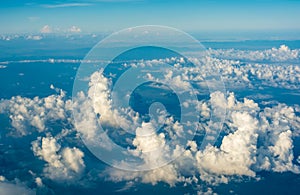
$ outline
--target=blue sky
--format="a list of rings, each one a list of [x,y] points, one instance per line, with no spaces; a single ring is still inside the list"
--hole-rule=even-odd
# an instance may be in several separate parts
[[[3,0],[0,6],[0,33],[39,32],[42,27],[46,25],[51,26],[51,31],[60,32],[67,31],[70,27],[75,26],[80,28],[82,32],[106,32],[113,31],[132,26],[149,24],[166,25],[188,31],[262,31],[274,30],[285,31],[300,31],[300,0],[239,0],[180,0],[166,0],[162,1],[158,0],[98,0],[76,1],[70,0],[64,1],[34,0]]]

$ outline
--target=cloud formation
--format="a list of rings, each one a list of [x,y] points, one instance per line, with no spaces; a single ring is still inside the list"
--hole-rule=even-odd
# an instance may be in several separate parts
[[[296,63],[287,62],[290,60],[299,60],[299,49],[290,50],[287,46],[283,45],[279,47],[267,50],[242,50],[240,55],[236,55],[239,51],[229,49],[225,50],[210,50],[213,57],[206,59],[206,63],[210,63],[211,68],[212,70],[203,71],[201,64],[204,62],[197,58],[189,59],[189,60],[197,65],[200,65],[201,68],[194,68],[180,67],[180,59],[172,58],[161,59],[146,61],[148,60],[141,60],[123,61],[128,66],[147,66],[150,64],[162,64],[164,63],[179,64],[178,71],[183,73],[181,74],[169,72],[170,75],[166,74],[166,80],[167,82],[175,85],[177,83],[181,85],[185,83],[186,77],[193,81],[198,82],[199,85],[204,84],[205,74],[206,71],[215,71],[219,73],[226,84],[230,88],[243,88],[247,87],[254,88],[272,87],[290,89],[300,89],[300,66]],[[85,61],[77,59],[43,59],[39,60],[30,60],[10,61],[0,62],[0,64],[21,63],[42,62],[63,63],[100,63],[104,61]],[[173,74],[178,76],[173,78],[171,80],[167,77]],[[154,75],[148,74],[149,78],[153,77],[152,80],[155,80]],[[275,64],[272,62],[282,62],[282,65]],[[249,61],[243,62],[247,57]],[[260,60],[259,56],[263,56]],[[261,62],[257,62],[257,60],[263,61]]]
[[[38,137],[38,139],[32,142],[32,148],[34,155],[45,161],[47,163],[45,166],[43,171],[46,177],[55,180],[72,180],[80,176],[84,169],[85,165],[83,160],[84,154],[81,150],[75,147],[71,148],[69,147],[61,148],[61,146],[54,137],[43,137],[45,138]]]
[[[53,32],[52,28],[48,25],[46,25],[44,26],[40,29],[41,34],[42,33],[52,33]]]
[[[42,38],[44,37],[37,35],[29,35],[25,38],[28,40],[36,40],[36,41],[44,39]]]
[[[299,173],[299,167],[293,163],[294,159],[293,148],[293,132],[296,137],[300,123],[300,118],[296,116],[294,108],[283,104],[262,108],[252,100],[246,98],[242,101],[238,101],[233,93],[229,93],[226,98],[223,93],[215,92],[210,95],[210,100],[202,103],[200,112],[203,118],[209,119],[210,113],[213,108],[220,107],[225,107],[228,111],[228,116],[225,122],[227,134],[222,138],[220,147],[209,145],[204,150],[200,150],[199,142],[190,142],[184,147],[177,146],[174,148],[166,147],[166,133],[154,133],[152,123],[144,123],[139,127],[136,128],[136,136],[133,140],[134,149],[128,151],[143,159],[145,167],[162,161],[169,155],[173,155],[177,153],[183,154],[175,161],[165,166],[153,170],[130,173],[121,170],[108,168],[107,173],[112,181],[137,181],[154,185],[159,182],[165,182],[172,186],[179,182],[190,182],[194,177],[210,184],[227,183],[236,176],[245,176],[255,178],[260,171],[270,171],[279,172],[290,171],[295,173]],[[90,86],[93,90],[89,91],[91,100],[94,102],[94,109],[103,116],[104,121],[109,118],[114,118],[111,104],[110,93],[107,79],[102,77],[100,72],[93,74]],[[199,73],[202,71],[195,69],[183,68],[184,75],[180,80],[186,76],[196,81],[203,81],[202,77],[193,77],[192,73]],[[209,122],[206,122],[200,131],[212,131],[209,126]],[[165,78],[170,80],[172,73],[166,73]],[[227,59],[225,67],[232,66]],[[160,152],[155,150],[158,146],[162,146]],[[155,80],[155,77],[148,75],[148,78]],[[95,102],[93,97],[100,98]],[[121,122],[122,115],[118,115]],[[212,59],[214,63],[219,62]],[[96,88],[97,84],[101,87]],[[142,136],[146,134],[151,136]]]
[[[75,33],[80,33],[81,31],[81,29],[79,27],[73,26],[69,28],[68,31],[68,32]]]
[[[300,50],[298,49],[291,49],[287,46],[286,45],[282,45],[278,48],[274,48],[263,50],[258,50],[254,51],[250,50],[246,50],[226,49],[219,49],[215,50],[213,49],[209,49],[210,54],[214,57],[221,59],[241,60],[254,61],[263,61],[280,62],[284,62],[292,60],[299,60],[300,56]]]
[[[47,129],[46,123],[50,121],[66,120],[70,120],[69,116],[72,108],[71,100],[65,100],[65,92],[61,90],[59,95],[53,95],[43,98],[36,97],[32,99],[28,98],[24,98],[19,96],[13,97],[9,100],[0,100],[0,113],[9,113],[10,118],[12,127],[16,130],[15,135],[19,135],[23,136],[32,133],[29,127],[33,127],[36,131],[41,132]]]
[[[289,105],[277,102],[268,105],[231,93],[224,94],[218,91],[211,93],[208,99],[202,99],[198,105],[193,102],[184,102],[182,106],[196,106],[201,116],[197,135],[215,131],[210,121],[210,116],[214,108],[222,107],[227,109],[227,117],[224,122],[223,133],[219,138],[217,145],[211,145],[201,148],[201,140],[192,140],[183,145],[176,144],[176,140],[182,133],[182,124],[171,117],[164,111],[158,110],[158,117],[146,122],[140,115],[129,108],[117,108],[112,105],[111,80],[103,76],[102,69],[90,75],[88,93],[79,92],[73,102],[66,98],[65,92],[50,86],[59,93],[43,98],[38,97],[30,98],[17,96],[7,100],[0,100],[0,113],[8,116],[13,128],[12,135],[26,136],[34,133],[39,136],[31,143],[34,156],[45,163],[41,173],[37,173],[34,181],[37,186],[45,186],[44,177],[57,182],[72,182],[86,176],[82,173],[91,171],[85,160],[86,155],[82,146],[72,147],[70,143],[64,144],[62,140],[68,133],[63,132],[55,136],[49,124],[63,121],[71,125],[70,131],[87,139],[93,141],[101,140],[103,148],[108,149],[112,148],[108,139],[121,137],[120,126],[131,130],[135,134],[131,139],[125,139],[131,147],[125,148],[126,152],[142,160],[143,171],[130,172],[107,167],[101,175],[114,182],[127,182],[129,187],[139,182],[155,185],[161,182],[174,186],[179,184],[188,185],[197,185],[201,182],[211,186],[232,181],[240,181],[243,177],[257,179],[262,171],[300,173],[298,158],[294,153],[294,139],[299,137],[300,129],[299,105]],[[211,70],[218,68],[225,82],[235,85],[257,87],[267,86],[280,87],[288,89],[299,89],[300,77],[300,68],[296,65],[279,66],[275,64],[243,63],[238,60],[209,58],[207,61],[212,65]],[[141,66],[146,67],[154,63],[162,63],[166,62],[176,64],[177,70],[164,72],[164,76],[158,79],[155,74],[145,74],[144,76],[154,81],[165,81],[182,89],[187,89],[187,80],[192,80],[196,86],[202,87],[205,82],[205,69],[194,67],[184,67],[181,59],[168,58],[149,61],[143,60],[129,62],[127,66]],[[279,49],[266,50],[262,56],[256,59],[280,60],[294,59],[299,57],[297,52],[282,45]],[[157,169],[152,169],[154,164],[158,165],[177,155],[176,160]],[[106,130],[103,134],[99,134],[97,123],[105,124]],[[156,131],[156,127],[162,124],[166,125],[164,133]],[[75,114],[78,120],[74,124],[70,112],[78,109]],[[202,192],[212,193],[212,188],[198,189]],[[245,58],[249,54],[254,61],[255,54],[248,53],[241,53]],[[11,184],[1,184],[4,190],[10,188]],[[200,59],[189,59],[194,62],[201,64]],[[170,144],[169,139],[174,137],[175,142]],[[52,63],[64,62],[56,59]],[[112,132],[112,137],[105,135]],[[77,132],[72,131],[75,126]],[[5,181],[1,176],[0,180]]]
[[[221,183],[227,183],[233,179],[234,181],[234,176],[246,176],[255,178],[257,173],[261,171],[268,171],[281,172],[290,171],[299,174],[299,167],[293,163],[294,158],[293,151],[293,136],[292,132],[296,132],[300,124],[300,118],[296,116],[293,108],[282,104],[271,108],[267,107],[262,110],[254,101],[245,98],[243,102],[236,100],[234,93],[230,93],[227,98],[222,100],[224,106],[228,107],[228,118],[225,122],[227,127],[227,134],[222,139],[220,147],[209,145],[204,150],[200,150],[196,142],[190,142],[187,149],[181,148],[185,152],[177,160],[165,166],[154,170],[142,172],[136,172],[132,174],[116,169],[108,169],[107,171],[112,181],[134,181],[139,178],[141,182],[155,184],[161,181],[165,182],[171,185],[182,182],[187,182],[195,178],[214,185]],[[220,99],[224,98],[220,92],[213,95],[208,103],[210,108],[215,104],[220,102]],[[144,148],[151,148],[151,144],[144,140],[143,145]],[[150,154],[148,161],[157,160],[157,156]]]

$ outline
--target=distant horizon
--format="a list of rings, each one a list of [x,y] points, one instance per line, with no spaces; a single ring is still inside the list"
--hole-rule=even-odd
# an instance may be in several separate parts
[[[226,41],[226,40],[230,41],[257,40],[300,40],[300,30],[250,30],[252,31],[242,30],[199,30],[195,31],[184,31],[198,39],[203,40],[214,40],[218,41],[222,40]],[[49,37],[56,36],[60,37],[67,36],[94,36],[96,37],[101,36],[105,37],[120,30],[114,31],[94,31],[88,32],[84,31],[78,32],[51,32],[47,33],[39,32],[24,32],[16,33],[18,32],[8,33],[0,33],[0,41],[2,37],[9,37],[13,38],[15,36],[19,37],[26,36],[40,36],[44,38]],[[181,30],[183,29],[178,29]]]

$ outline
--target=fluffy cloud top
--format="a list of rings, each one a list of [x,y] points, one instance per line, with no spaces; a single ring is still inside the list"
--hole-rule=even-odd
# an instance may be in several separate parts
[[[228,59],[258,61],[262,61],[266,60],[274,62],[282,62],[290,60],[299,60],[300,54],[300,50],[298,49],[291,50],[288,46],[284,45],[282,45],[278,48],[273,48],[260,51],[244,50],[226,49],[228,50],[222,49],[215,50],[211,49],[209,50],[212,56],[222,59]]]
[[[258,134],[256,133],[258,126],[257,127],[258,121],[252,117],[248,113],[240,112],[233,112],[232,115],[233,123],[232,123],[237,130],[235,132],[228,135],[224,137],[220,149],[212,146],[207,147],[204,151],[197,152],[196,157],[198,167],[200,171],[205,170],[215,174],[234,175],[240,175],[255,176],[255,172],[251,170],[251,166],[255,163],[256,146]]]
[[[82,30],[78,27],[74,25],[67,29],[61,28],[63,29],[59,28],[54,28],[48,25],[43,26],[40,30],[40,33],[45,33],[45,34],[49,33],[60,32],[65,32],[76,33],[80,33]],[[39,37],[30,37],[31,39],[33,38],[37,39]]]
[[[48,25],[46,25],[44,26],[40,29],[41,34],[42,33],[52,33],[53,32],[52,28]]]
[[[245,98],[238,101],[234,93],[224,94],[220,92],[213,92],[208,100],[203,100],[199,106],[185,101],[184,106],[192,105],[197,107],[201,116],[200,133],[213,131],[213,126],[209,123],[210,115],[215,108],[220,107],[228,109],[224,127],[224,136],[220,138],[220,146],[209,145],[205,148],[200,148],[201,141],[197,140],[189,141],[185,146],[180,146],[176,142],[172,145],[168,144],[168,137],[180,137],[182,126],[171,118],[166,118],[164,112],[158,112],[160,115],[156,121],[142,122],[139,114],[130,109],[119,109],[112,107],[111,90],[111,81],[102,75],[102,70],[91,75],[88,93],[79,93],[74,102],[67,100],[63,91],[59,94],[41,98],[37,97],[32,99],[17,96],[0,102],[0,113],[8,114],[12,126],[21,136],[30,134],[29,129],[33,127],[38,133],[44,133],[48,131],[47,122],[63,120],[73,124],[83,137],[92,140],[100,139],[103,147],[111,148],[108,141],[108,137],[97,133],[97,123],[106,124],[109,130],[113,130],[117,127],[131,128],[135,135],[132,140],[127,140],[134,147],[125,151],[134,155],[142,160],[144,171],[130,172],[109,168],[105,172],[110,180],[149,183],[154,185],[161,181],[173,186],[178,183],[191,184],[201,181],[210,184],[226,183],[237,176],[255,178],[260,171],[282,172],[289,171],[299,174],[299,166],[295,163],[293,138],[299,136],[300,130],[299,106],[289,106],[285,104],[277,104],[270,107],[262,106],[250,99]],[[71,181],[81,177],[86,167],[84,160],[85,155],[80,147],[64,147],[59,136],[53,136],[48,132],[45,137],[40,137],[32,143],[32,150],[35,156],[44,161],[45,165],[42,175],[56,181]],[[300,79],[300,69],[297,65],[282,66],[263,64],[243,64],[239,61],[212,59],[207,59],[213,66],[218,67],[225,81],[235,83],[250,83],[254,80],[263,81],[264,85],[294,87],[299,87]],[[199,86],[205,82],[205,72],[201,68],[180,67],[180,60],[172,59],[163,59],[177,64],[178,72],[182,73],[180,77],[173,77],[175,72],[167,72],[164,78],[165,80],[183,88],[187,86],[185,80],[189,79]],[[262,57],[257,57],[255,52],[241,53],[246,59],[247,55],[263,59],[274,59],[278,61],[298,58],[298,51],[282,46],[278,49],[266,50]],[[156,169],[150,169],[155,164],[159,164],[169,158],[181,154],[176,160],[171,163]],[[167,123],[166,132],[155,132],[155,126],[163,122]],[[75,116],[78,119],[74,125],[69,113],[76,108]],[[157,60],[149,62],[142,61],[138,62],[144,65],[161,62]],[[35,181],[37,185],[43,186],[42,178],[37,177]],[[147,74],[150,79],[155,80],[155,75]],[[132,66],[137,66],[133,62]]]
[[[188,142],[188,149],[181,147],[169,148],[160,153],[156,151],[157,145],[163,146],[166,143],[165,134],[159,134],[153,133],[151,124],[144,123],[141,127],[136,128],[136,136],[132,143],[136,148],[130,152],[137,155],[144,160],[145,166],[162,161],[167,155],[171,155],[179,152],[183,154],[182,156],[172,163],[157,169],[148,171],[129,173],[125,171],[114,169],[107,170],[111,180],[116,181],[128,180],[135,182],[137,178],[140,182],[155,184],[158,182],[165,182],[173,186],[178,182],[188,182],[192,180],[191,176],[199,175],[200,180],[213,184],[222,183],[226,183],[234,176],[246,176],[255,177],[257,172],[264,170],[277,172],[290,171],[295,173],[299,173],[299,167],[293,163],[294,158],[293,151],[293,131],[297,136],[297,130],[300,123],[299,117],[297,117],[293,108],[283,104],[273,107],[260,108],[254,101],[246,98],[242,101],[238,101],[232,92],[226,97],[220,92],[211,93],[211,99],[207,102],[203,102],[200,112],[204,118],[209,118],[211,109],[218,107],[225,107],[228,111],[228,117],[225,122],[227,127],[227,134],[223,138],[220,147],[208,145],[204,150],[199,150],[199,146],[194,142]],[[107,80],[101,77],[101,73],[97,73],[98,75],[94,74],[92,78],[94,84],[90,85],[91,89],[95,86],[99,85],[97,90],[93,91],[88,91],[92,94],[99,93],[94,97],[102,97],[92,105],[98,105],[96,108],[103,118],[113,118],[113,111],[110,105],[111,100],[109,94],[109,89],[107,86]],[[239,75],[243,75],[243,69],[232,65],[230,61],[223,61],[221,68],[226,69],[230,67],[235,74]],[[191,71],[186,68],[185,74],[196,73],[201,72],[195,68]],[[206,131],[210,131],[208,122],[202,126]],[[192,74],[188,76],[195,81],[203,80],[198,77],[194,77],[194,79]],[[146,133],[152,135],[147,137],[141,136]],[[171,77],[171,74],[167,74],[165,78]],[[293,67],[294,71],[298,71],[297,67]],[[152,74],[150,78],[155,79]],[[94,96],[90,96],[92,100]],[[123,115],[119,115],[120,119]],[[219,62],[212,60],[215,63]]]
[[[83,160],[84,154],[80,149],[76,148],[71,148],[67,147],[65,148],[61,148],[61,145],[57,143],[56,139],[52,137],[45,137],[43,138],[39,137],[36,141],[32,142],[32,149],[34,154],[47,163],[44,169],[44,174],[49,178],[55,180],[71,180],[75,178],[80,176],[84,169],[85,165]]]
[[[154,170],[143,172],[137,172],[133,174],[128,174],[127,172],[114,169],[108,169],[108,173],[113,181],[129,180],[133,181],[139,177],[141,182],[156,184],[155,183],[162,181],[173,185],[178,182],[187,182],[191,180],[191,175],[199,175],[201,180],[211,184],[226,183],[234,176],[244,176],[255,177],[257,172],[264,170],[278,172],[291,171],[295,173],[299,173],[299,167],[293,163],[294,158],[293,149],[292,131],[288,129],[296,129],[300,124],[300,118],[295,115],[293,108],[282,104],[272,108],[266,108],[261,111],[257,104],[251,100],[246,99],[242,102],[236,100],[233,93],[230,93],[226,99],[220,102],[220,99],[224,98],[221,93],[216,93],[211,96],[212,99],[208,102],[209,107],[214,106],[210,104],[221,104],[228,108],[228,118],[225,122],[230,129],[228,134],[223,137],[220,147],[208,145],[204,150],[200,150],[195,141],[190,143],[188,149],[181,148],[185,151],[182,156],[170,164]],[[146,156],[152,160],[158,159],[155,155]],[[148,141],[143,141],[143,147],[148,148]]]
[[[13,97],[9,100],[0,101],[0,113],[9,113],[9,118],[10,116],[12,126],[16,129],[16,133],[20,135],[26,135],[31,133],[29,130],[28,126],[34,127],[37,131],[41,132],[48,128],[45,125],[47,121],[70,120],[68,116],[71,109],[71,100],[64,101],[65,93],[61,90],[59,95],[53,95],[43,98],[36,97],[32,99],[20,97],[20,96]]]
[[[79,27],[73,26],[69,28],[68,31],[73,33],[77,33],[81,32],[81,29]]]

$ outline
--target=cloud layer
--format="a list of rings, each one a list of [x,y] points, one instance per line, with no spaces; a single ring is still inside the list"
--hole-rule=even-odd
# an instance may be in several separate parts
[[[195,177],[200,180],[207,182],[214,185],[220,183],[227,183],[235,176],[241,176],[256,177],[256,173],[262,171],[270,171],[279,172],[290,171],[299,174],[299,167],[292,162],[295,160],[293,153],[293,132],[297,133],[300,123],[300,118],[295,115],[294,109],[283,104],[278,105],[272,108],[265,108],[261,110],[256,103],[246,98],[243,102],[237,101],[233,93],[230,93],[227,98],[223,101],[228,109],[228,117],[225,122],[228,129],[227,134],[223,138],[220,147],[208,145],[204,150],[200,150],[195,141],[189,143],[189,149],[182,148],[184,151],[183,155],[172,163],[158,169],[152,171],[129,174],[127,172],[109,168],[108,173],[113,181],[129,180],[133,181],[139,177],[141,182],[156,184],[156,183],[162,181],[172,185],[178,182],[186,182],[191,180]],[[218,100],[224,98],[220,93],[213,94],[208,104],[211,106]],[[151,159],[156,160],[155,156]],[[146,141],[143,145],[147,145]]]
[[[231,92],[212,91],[208,98],[196,103],[192,101],[184,101],[181,106],[187,107],[192,106],[197,108],[200,118],[199,128],[196,133],[196,139],[189,141],[183,145],[177,142],[184,133],[184,125],[171,116],[164,110],[155,110],[158,117],[147,121],[141,115],[130,108],[114,108],[111,89],[112,81],[104,76],[102,70],[92,74],[89,78],[89,88],[87,93],[79,92],[73,102],[67,98],[65,92],[52,86],[56,93],[47,97],[28,98],[17,96],[10,99],[0,101],[0,113],[8,117],[11,124],[6,135],[23,139],[30,139],[32,153],[36,161],[42,162],[43,166],[40,172],[34,173],[34,185],[38,188],[45,187],[49,180],[59,183],[93,182],[100,178],[115,182],[127,182],[127,189],[137,183],[144,183],[154,185],[161,183],[165,183],[171,186],[182,185],[198,186],[204,184],[210,187],[206,188],[196,187],[202,192],[213,193],[211,187],[223,183],[228,183],[232,181],[240,181],[244,178],[259,179],[261,171],[281,173],[285,172],[300,173],[298,156],[294,153],[295,139],[299,137],[300,129],[299,105],[289,105],[278,101],[267,105],[248,98],[241,98],[242,95]],[[267,86],[272,87],[298,90],[300,81],[300,69],[298,65],[291,65],[281,66],[269,63],[241,62],[240,59],[252,61],[263,60],[278,62],[299,59],[299,50],[291,50],[284,45],[279,48],[262,51],[243,51],[219,50],[211,51],[215,56],[204,60],[212,66],[206,67],[210,71],[218,69],[225,83],[237,88],[250,87],[263,94],[263,88]],[[110,139],[123,138],[130,147],[123,148],[126,153],[134,156],[140,160],[143,171],[130,172],[106,166],[104,170],[97,167],[90,167],[86,160],[91,158],[79,138],[79,136],[96,143],[101,139],[101,147],[107,150],[112,149]],[[143,76],[153,81],[164,82],[181,89],[188,89],[188,81],[192,81],[194,85],[202,89],[205,84],[206,71],[201,67],[185,67],[183,59],[170,58],[150,61],[143,60],[126,63],[126,66],[134,67],[165,63],[176,64],[177,70],[161,72],[164,77],[158,77],[153,73],[146,72]],[[211,145],[201,148],[201,135],[215,130],[210,117],[213,111],[218,108],[226,109],[226,119],[223,126],[223,130],[215,145]],[[4,176],[0,176],[0,190],[9,193],[15,193],[17,189],[29,194],[33,191],[16,182],[6,180]],[[104,124],[105,132],[99,134],[98,123]],[[122,128],[131,132],[133,136],[127,138]],[[196,64],[200,65],[203,59],[189,59]],[[156,131],[156,127],[165,125],[164,131]],[[76,123],[71,116],[71,111],[75,111]],[[169,163],[164,163],[173,157],[177,159]],[[238,59],[234,59],[233,53],[237,53]],[[129,166],[125,160],[121,166]],[[101,173],[96,176],[91,176],[94,172]],[[219,54],[225,59],[216,59]],[[155,163],[159,168],[153,170]],[[61,62],[54,59],[53,63]]]

